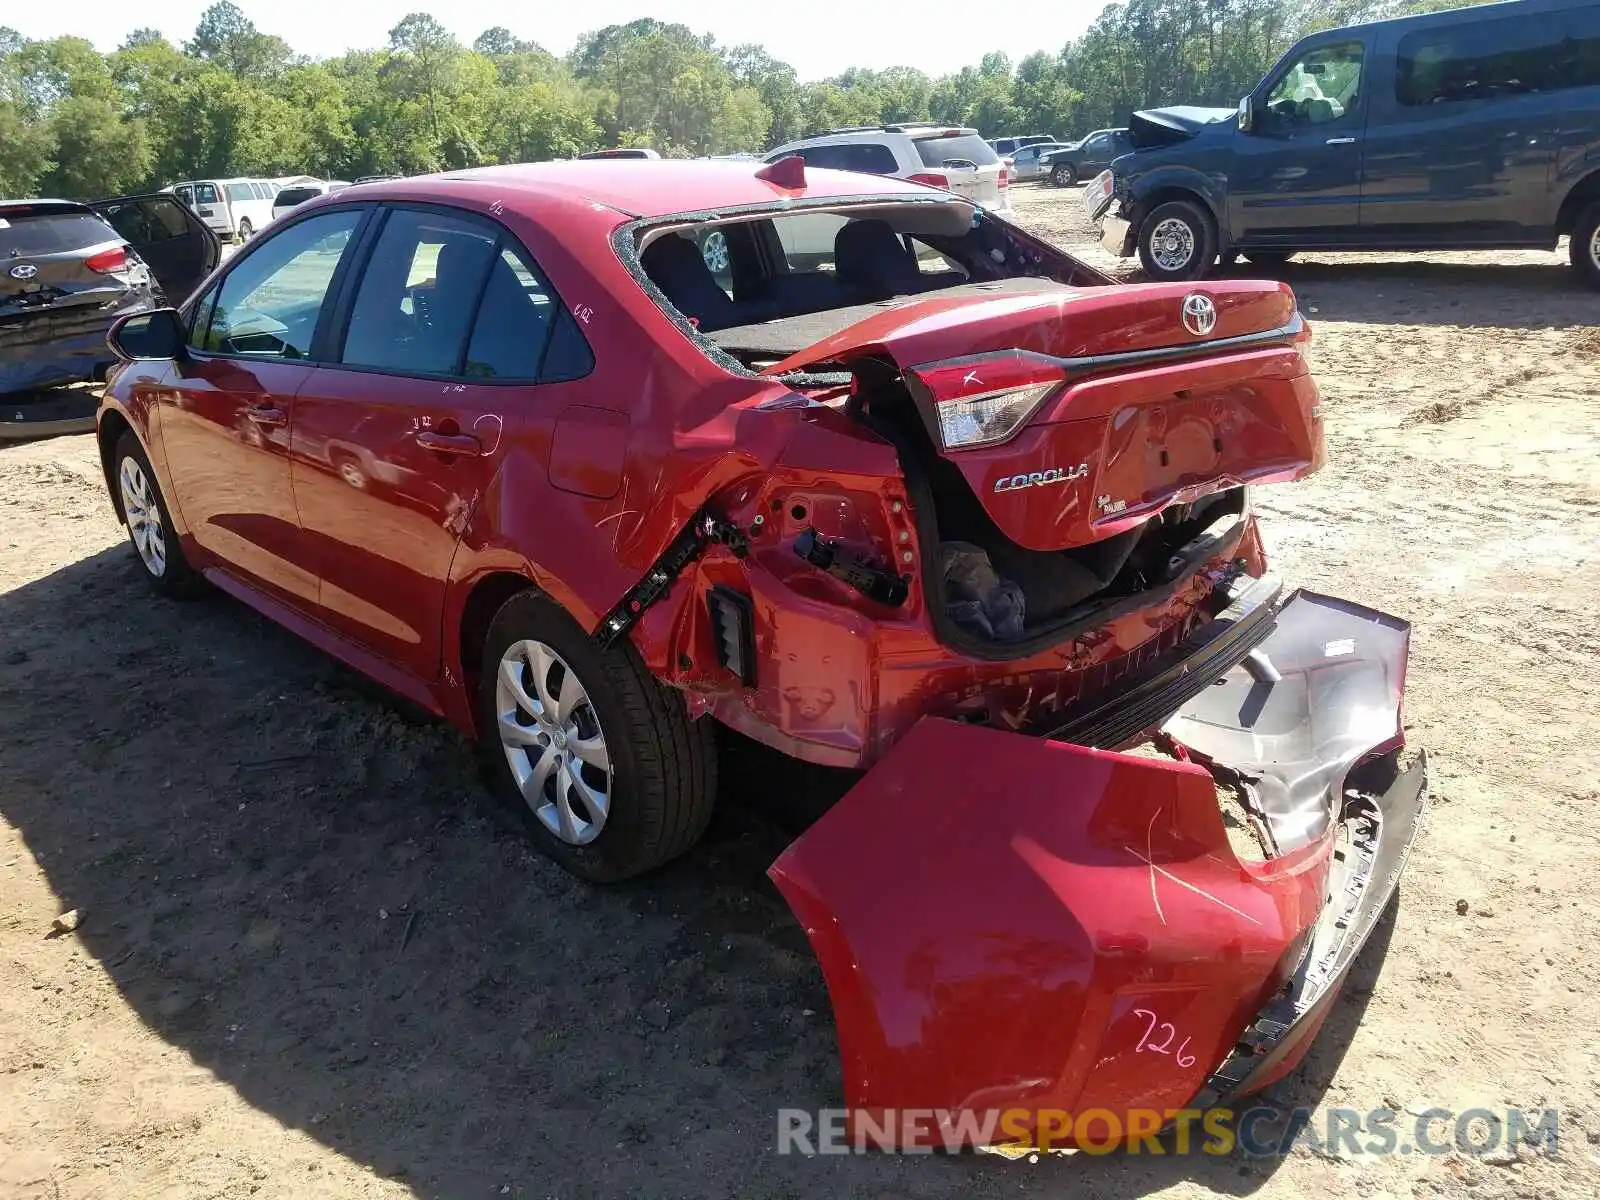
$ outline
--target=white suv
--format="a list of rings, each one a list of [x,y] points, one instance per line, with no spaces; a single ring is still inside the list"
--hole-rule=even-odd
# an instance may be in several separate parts
[[[846,128],[787,143],[766,154],[767,163],[798,154],[810,166],[894,177],[946,190],[991,210],[1009,212],[1009,170],[998,154],[974,129],[936,125],[898,124]]]

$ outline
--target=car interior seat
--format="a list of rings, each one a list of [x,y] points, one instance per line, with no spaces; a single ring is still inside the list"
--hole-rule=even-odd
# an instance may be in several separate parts
[[[851,222],[841,228],[835,238],[835,274],[855,302],[868,302],[937,290],[964,282],[968,275],[958,270],[923,271],[916,255],[885,220],[872,218]]]
[[[645,248],[640,260],[645,273],[678,311],[695,321],[699,329],[707,331],[726,328],[741,323],[740,309],[717,283],[696,244],[674,233],[657,238]]]

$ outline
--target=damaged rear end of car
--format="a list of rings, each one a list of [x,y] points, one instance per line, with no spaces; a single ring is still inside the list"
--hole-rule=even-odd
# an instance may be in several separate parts
[[[1257,1089],[1295,1066],[1395,888],[1426,800],[1425,764],[1402,765],[1402,703],[1409,638],[1406,622],[1338,599],[1288,589],[1266,568],[1249,489],[1303,478],[1324,463],[1320,400],[1304,356],[1310,333],[1283,283],[1121,286],[955,198],[888,197],[844,204],[795,200],[765,211],[697,214],[622,227],[616,244],[673,323],[740,386],[684,424],[678,448],[697,452],[692,511],[596,632],[604,641],[632,633],[651,670],[683,692],[692,708],[795,758],[866,771],[858,783],[774,863],[770,873],[814,944],[834,1005],[852,1121],[897,1145],[916,1140],[894,1114],[935,1110],[958,1122],[966,1141],[1074,1141],[1059,1114],[1102,1110],[1120,1116],[1212,1105]],[[722,234],[721,278],[691,259],[709,227]]]

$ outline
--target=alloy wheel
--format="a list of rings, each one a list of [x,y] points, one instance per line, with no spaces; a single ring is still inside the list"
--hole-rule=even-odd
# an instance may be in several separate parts
[[[119,472],[120,490],[124,514],[132,541],[144,565],[152,576],[159,578],[166,573],[167,553],[163,523],[154,490],[139,462],[131,457],[124,457]]]
[[[706,266],[715,274],[725,273],[729,268],[729,252],[726,235],[719,231],[714,231],[706,236],[701,252]]]
[[[1195,233],[1188,223],[1176,217],[1169,217],[1162,220],[1152,231],[1150,242],[1151,257],[1163,271],[1176,272],[1187,266],[1195,252]]]
[[[572,845],[587,845],[600,835],[612,808],[613,774],[606,739],[588,692],[568,663],[553,648],[538,640],[521,640],[507,647],[497,668],[496,709],[499,738],[513,778],[525,802],[542,825],[562,841]]]
[[[1591,263],[1596,271],[1600,271],[1600,225],[1597,225],[1589,241],[1588,252]]]

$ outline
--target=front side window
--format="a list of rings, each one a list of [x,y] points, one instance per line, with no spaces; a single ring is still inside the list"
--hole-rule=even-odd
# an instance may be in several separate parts
[[[204,320],[195,322],[194,341],[199,349],[217,353],[298,360],[309,357],[315,331],[333,276],[364,213],[349,210],[318,215],[267,236],[236,264],[223,279],[209,315],[205,315],[206,300],[199,307]]]
[[[391,213],[364,269],[350,319],[341,361],[349,365],[384,369],[404,374],[457,374],[478,299],[497,253],[497,230],[479,222],[451,215],[414,210],[398,210]]]
[[[1396,97],[1402,105],[1417,106],[1490,99],[1554,90],[1563,86],[1562,65],[1570,45],[1555,21],[1520,17],[1454,25],[1408,35],[1401,40],[1397,53]]]
[[[1266,130],[1285,131],[1330,124],[1342,120],[1354,112],[1362,83],[1364,46],[1359,41],[1321,45],[1308,52],[1279,79],[1268,96],[1263,123]]]

